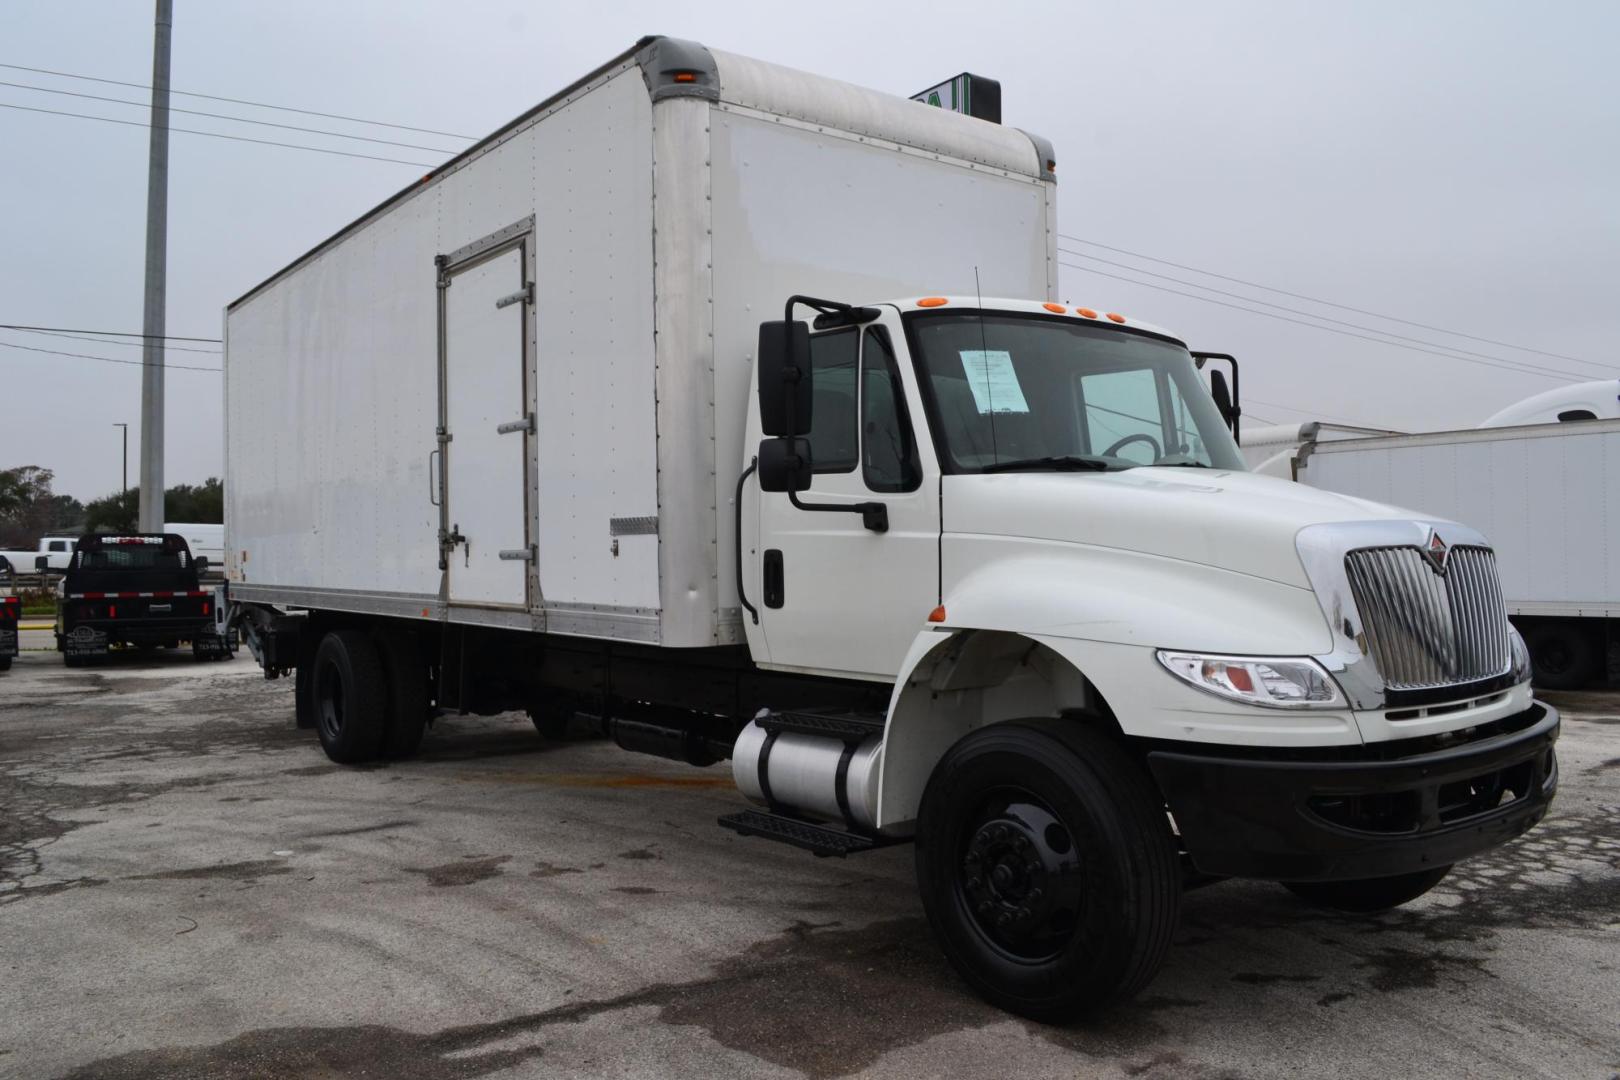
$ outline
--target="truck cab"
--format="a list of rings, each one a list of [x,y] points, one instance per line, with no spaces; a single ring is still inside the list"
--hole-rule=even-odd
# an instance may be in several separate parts
[[[89,658],[107,655],[116,646],[175,648],[188,641],[197,660],[229,658],[230,648],[215,628],[214,597],[200,586],[199,577],[204,560],[193,558],[183,536],[171,533],[113,535],[90,534],[80,539],[59,588],[55,635],[66,666],[78,666]]]

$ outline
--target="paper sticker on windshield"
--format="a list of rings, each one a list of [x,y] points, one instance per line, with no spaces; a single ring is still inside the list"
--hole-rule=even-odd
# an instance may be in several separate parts
[[[1002,350],[961,350],[959,355],[979,414],[1006,413],[1029,413],[1029,407],[1017,378],[1009,352]]]

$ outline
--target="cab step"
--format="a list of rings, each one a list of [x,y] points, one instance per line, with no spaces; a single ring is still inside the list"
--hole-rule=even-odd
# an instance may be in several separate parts
[[[784,843],[809,851],[818,857],[836,856],[841,857],[903,842],[895,839],[861,835],[783,815],[757,810],[746,810],[741,812],[720,817],[717,823],[744,836],[754,836]]]
[[[768,732],[801,734],[841,740],[847,743],[858,744],[873,736],[883,736],[886,718],[881,714],[857,712],[839,708],[813,708],[809,709],[770,711],[754,721],[760,728]]]

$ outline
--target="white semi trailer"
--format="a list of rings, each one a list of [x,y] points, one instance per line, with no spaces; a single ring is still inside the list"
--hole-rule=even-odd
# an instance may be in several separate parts
[[[919,890],[943,950],[973,988],[1009,1010],[1050,1019],[1123,997],[1146,985],[1163,959],[1186,885],[1228,875],[1281,881],[1312,902],[1369,911],[1419,896],[1458,860],[1517,837],[1544,816],[1556,784],[1557,712],[1531,698],[1523,648],[1506,621],[1489,546],[1475,531],[1245,472],[1227,424],[1237,403],[1212,399],[1181,340],[1134,318],[1056,302],[1054,153],[1018,130],[670,38],[648,38],[380,205],[230,305],[226,315],[227,602],[268,677],[296,672],[296,715],[341,763],[412,753],[430,717],[527,708],[543,734],[584,713],[622,746],[708,765],[727,758],[750,808],[721,820],[737,832],[837,855],[914,840]]]

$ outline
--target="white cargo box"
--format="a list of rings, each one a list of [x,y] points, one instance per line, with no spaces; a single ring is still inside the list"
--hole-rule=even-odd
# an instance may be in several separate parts
[[[520,628],[687,647],[740,642],[733,516],[757,331],[795,292],[860,303],[946,292],[1050,298],[1056,287],[1054,169],[1047,144],[1015,129],[668,38],[647,39],[365,215],[229,306],[226,313],[226,570],[236,599]]]

